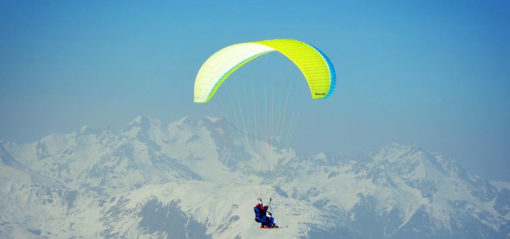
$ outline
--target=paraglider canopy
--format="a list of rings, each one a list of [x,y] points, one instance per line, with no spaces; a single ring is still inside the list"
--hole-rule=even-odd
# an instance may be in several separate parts
[[[313,99],[326,98],[331,95],[335,87],[335,71],[333,66],[328,57],[315,47],[300,41],[289,39],[276,39],[272,40],[268,40],[235,44],[226,47],[211,55],[201,67],[196,77],[194,91],[194,103],[205,103],[209,101],[223,82],[226,79],[235,71],[248,62],[256,58],[274,51],[281,53],[294,63],[300,70],[308,83],[311,93]]]

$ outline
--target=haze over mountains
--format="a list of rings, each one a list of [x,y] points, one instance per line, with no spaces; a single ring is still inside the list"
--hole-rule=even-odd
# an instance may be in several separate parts
[[[465,171],[453,161],[437,153],[428,152],[416,146],[393,144],[374,153],[362,154],[328,154],[300,155],[290,148],[286,148],[246,135],[224,119],[208,117],[201,120],[184,119],[164,125],[159,120],[139,116],[122,130],[96,130],[85,127],[67,134],[52,134],[35,142],[21,145],[6,141],[0,141],[0,238],[267,238],[267,236],[283,238],[510,238],[510,182],[490,182]],[[274,198],[273,211],[277,224],[289,227],[276,230],[260,230],[255,222],[252,209],[259,195]]]

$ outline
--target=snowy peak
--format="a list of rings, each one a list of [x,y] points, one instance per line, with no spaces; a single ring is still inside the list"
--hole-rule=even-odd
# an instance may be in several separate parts
[[[130,138],[135,138],[139,137],[142,140],[146,139],[150,139],[157,136],[161,131],[161,121],[145,116],[137,116],[129,123],[127,129],[124,129],[124,135]]]
[[[411,179],[427,178],[433,178],[438,175],[449,176],[450,173],[460,170],[457,165],[450,161],[445,159],[442,155],[428,152],[416,146],[407,146],[394,143],[390,146],[385,147],[376,154],[374,156],[374,163],[375,161],[384,172],[391,172],[401,176],[406,176]]]
[[[147,129],[154,125],[161,125],[161,121],[157,119],[153,119],[153,118],[147,116],[139,115],[140,116],[136,116],[132,121],[130,121],[128,125],[131,127],[136,126],[143,127],[141,128]]]

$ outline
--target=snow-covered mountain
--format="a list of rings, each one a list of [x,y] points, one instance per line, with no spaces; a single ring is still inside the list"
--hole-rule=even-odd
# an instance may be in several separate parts
[[[362,155],[334,154],[299,155],[292,149],[279,147],[245,134],[223,119],[207,117],[202,120],[183,119],[166,125],[157,120],[146,117],[136,117],[125,129],[97,131],[86,127],[68,134],[53,134],[32,143],[20,145],[0,140],[0,238],[269,238],[368,238],[510,238],[510,182],[490,182],[465,172],[452,160],[416,147],[394,144],[373,153]],[[259,230],[253,218],[253,207],[259,195],[273,198],[273,212],[277,223],[289,227],[275,230]]]

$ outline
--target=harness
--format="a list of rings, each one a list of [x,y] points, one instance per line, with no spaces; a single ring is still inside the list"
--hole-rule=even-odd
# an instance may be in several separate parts
[[[262,213],[261,209],[260,208],[256,206],[255,208],[254,206],[255,217],[255,221],[259,223],[261,223],[265,221],[266,217],[265,215],[261,215]]]

